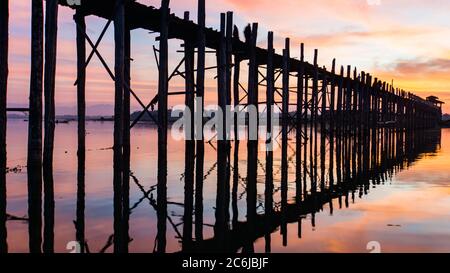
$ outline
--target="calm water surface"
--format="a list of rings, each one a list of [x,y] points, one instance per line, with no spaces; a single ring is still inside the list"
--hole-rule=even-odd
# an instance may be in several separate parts
[[[440,142],[435,145],[434,151],[421,153],[401,170],[386,175],[386,179],[377,185],[371,184],[363,195],[359,190],[349,192],[325,204],[318,213],[299,216],[299,220],[287,225],[287,240],[284,245],[279,227],[270,235],[271,252],[365,252],[369,241],[378,241],[383,252],[450,252],[450,129],[442,129]],[[112,146],[113,138],[111,122],[87,122],[85,220],[85,236],[90,252],[113,252],[113,247],[108,247],[108,240],[113,233]],[[157,168],[157,131],[155,127],[141,125],[132,130],[131,167],[133,178],[130,182],[130,204],[132,208],[129,223],[131,241],[129,245],[130,252],[154,252],[157,230],[157,214],[150,200],[156,200]],[[66,252],[67,243],[76,239],[75,227],[77,195],[77,123],[67,124],[58,124],[56,128],[54,163],[55,197],[55,224],[54,231],[56,252]],[[26,166],[27,123],[20,120],[10,120],[8,124],[8,168],[18,168],[7,174],[8,214],[27,218],[27,172]],[[168,155],[168,197],[167,252],[181,251],[181,242],[176,233],[183,231],[185,142],[172,140],[169,136]],[[203,192],[203,239],[213,238],[214,233],[217,181],[217,142],[205,143],[204,183]],[[247,144],[241,141],[238,157],[238,189],[237,193],[238,221],[246,222],[246,208]],[[7,221],[9,252],[28,252],[28,223],[24,221]],[[288,204],[295,203],[295,133],[288,142]],[[257,214],[264,214],[265,151],[258,151],[257,196]],[[275,149],[274,154],[274,195],[275,211],[280,201],[280,183],[281,149]],[[255,252],[264,252],[268,236],[255,240],[254,247]],[[234,161],[233,143],[230,161]],[[231,178],[236,170],[231,168]],[[230,205],[231,218],[233,213]]]

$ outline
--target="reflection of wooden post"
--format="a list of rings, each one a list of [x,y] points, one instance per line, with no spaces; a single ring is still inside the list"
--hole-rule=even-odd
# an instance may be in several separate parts
[[[28,177],[28,197],[29,205],[28,209],[29,219],[29,240],[30,252],[41,252],[41,226],[42,222],[41,215],[42,197],[41,193],[42,189],[42,103],[43,51],[43,5],[42,1],[34,0],[32,3],[32,24],[31,53],[31,65],[29,119],[28,144],[27,171]]]
[[[43,159],[44,195],[44,239],[43,246],[44,252],[53,253],[54,237],[53,231],[54,225],[54,206],[53,171],[53,155],[54,143],[55,121],[55,79],[56,67],[57,35],[58,1],[54,0],[46,0],[45,33],[45,68],[44,83],[45,105],[45,133]]]
[[[7,253],[7,245],[6,214],[6,168],[7,166],[6,145],[7,113],[6,113],[7,97],[8,61],[8,48],[9,40],[8,42],[9,20],[9,0],[5,0],[0,2],[0,55],[2,56],[0,59],[0,253]]]
[[[76,41],[77,45],[77,96],[78,138],[77,137],[78,149],[77,153],[78,159],[77,184],[77,196],[76,229],[76,240],[80,243],[81,249],[81,253],[85,253],[85,221],[84,217],[85,205],[85,158],[86,144],[85,139],[86,134],[85,123],[86,109],[85,94],[86,72],[85,64],[86,60],[86,43],[84,34],[86,31],[85,17],[78,9],[73,19],[77,25]]]

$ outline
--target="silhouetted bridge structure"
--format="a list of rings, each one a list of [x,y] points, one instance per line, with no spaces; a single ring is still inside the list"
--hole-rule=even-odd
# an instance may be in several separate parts
[[[151,115],[149,109],[158,108],[158,180],[157,197],[159,225],[158,251],[163,252],[165,248],[165,223],[167,207],[167,163],[168,97],[184,95],[187,108],[193,110],[196,96],[204,104],[205,84],[205,72],[212,69],[217,71],[218,106],[223,109],[228,105],[279,107],[282,113],[283,166],[287,164],[286,144],[289,127],[306,132],[297,134],[298,143],[307,143],[309,130],[309,139],[316,141],[314,151],[317,155],[318,132],[322,136],[330,134],[329,138],[356,139],[356,144],[363,147],[371,131],[386,127],[402,130],[426,129],[436,127],[440,119],[441,111],[439,104],[423,99],[380,80],[367,73],[348,67],[337,67],[334,59],[330,71],[318,64],[318,51],[315,50],[313,63],[305,61],[303,44],[298,45],[299,59],[292,58],[289,37],[285,41],[283,54],[275,54],[272,31],[267,34],[267,49],[257,47],[258,24],[254,23],[244,30],[245,41],[241,41],[238,30],[233,23],[233,12],[222,13],[219,31],[205,27],[205,0],[199,0],[197,23],[191,22],[187,11],[181,19],[170,13],[169,0],[162,0],[161,8],[148,7],[135,1],[119,0],[82,1],[80,5],[70,5],[75,11],[74,19],[77,29],[77,81],[79,186],[84,189],[86,97],[86,68],[94,56],[98,58],[115,84],[114,117],[114,182],[114,228],[120,236],[114,236],[115,252],[127,252],[127,220],[130,162],[130,131],[139,119],[130,122],[130,101],[134,98],[142,107],[142,115]],[[52,175],[55,122],[55,76],[57,53],[57,23],[59,5],[68,6],[65,0],[33,0],[32,8],[30,100],[28,109],[9,109],[29,112],[28,159],[27,165],[29,198],[30,249],[33,253],[41,251],[41,220],[42,184],[44,195],[44,206],[50,216],[54,208],[53,179]],[[161,34],[158,38],[159,48],[154,50],[158,68],[158,91],[150,102],[143,102],[132,88],[130,76],[131,49],[130,32],[135,29],[144,29]],[[0,6],[0,168],[6,171],[6,132],[7,114],[8,36],[9,1],[3,0]],[[196,158],[195,179],[192,161],[187,163],[186,185],[201,193],[202,188],[204,141],[187,142],[188,158]],[[109,68],[98,47],[108,28],[114,25],[115,69]],[[169,50],[168,43],[169,39],[183,40],[183,59],[170,75],[168,70]],[[86,32],[85,16],[96,16],[106,19],[106,24],[97,41],[93,41]],[[227,141],[218,141],[218,178],[225,178],[231,164],[228,159]],[[0,223],[6,222],[6,178],[3,172],[0,179]],[[185,80],[185,92],[169,92],[169,81],[176,76],[182,76]],[[217,64],[213,67],[205,67],[206,47],[216,52]],[[256,186],[256,165],[250,165],[246,182],[251,188]],[[351,147],[350,142],[344,141],[342,152],[348,159],[353,158],[352,153],[358,154],[358,149]],[[250,141],[248,145],[249,158],[255,157],[258,144]],[[49,252],[53,251],[52,240],[44,238],[43,249]],[[2,249],[6,248],[6,231],[2,225],[0,244]],[[240,66],[248,61],[248,75],[241,75]],[[228,190],[227,181],[217,181],[220,191]],[[86,42],[92,49],[91,54],[86,54]],[[84,241],[82,233],[77,233],[80,241]],[[44,2],[46,15],[44,25],[43,6]],[[43,232],[51,237],[51,229]],[[267,126],[268,133],[272,133],[272,126]],[[247,87],[240,83],[244,77]],[[196,210],[198,219],[202,211]],[[290,85],[293,78],[296,85]],[[295,116],[289,113],[295,109]],[[83,221],[77,221],[82,227]]]

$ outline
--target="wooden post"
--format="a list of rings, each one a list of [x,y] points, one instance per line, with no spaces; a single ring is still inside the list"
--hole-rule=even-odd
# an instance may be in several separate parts
[[[314,119],[314,165],[313,163],[314,168],[313,179],[314,181],[313,186],[315,191],[316,189],[317,184],[317,180],[318,152],[318,111],[319,107],[318,98],[319,94],[318,87],[318,72],[318,51],[316,48],[314,51],[314,62],[313,89],[313,103],[314,115],[313,113]]]
[[[258,24],[254,22],[252,25],[250,42],[248,50],[249,50],[249,62],[248,91],[248,104],[253,106],[258,107],[258,101],[257,103],[258,98],[257,94],[258,86],[258,82],[256,77],[258,72],[258,67],[256,59],[256,48],[257,38]]]
[[[185,104],[187,108],[191,114],[191,123],[189,128],[185,128],[186,134],[186,140],[194,140],[194,109],[195,89],[194,76],[195,78],[194,71],[194,58],[195,60],[194,51],[194,45],[191,39],[185,39],[184,41],[185,77],[185,86],[186,90],[185,99]],[[189,12],[185,12],[184,16],[184,20],[189,21]]]
[[[335,114],[336,86],[336,76],[335,78],[336,70],[336,59],[333,59],[332,63],[332,67],[331,71],[332,79],[330,79],[331,83],[330,90],[330,102],[329,106],[330,110],[330,130],[333,131],[334,131],[335,119]]]
[[[186,89],[185,100],[185,104],[191,115],[191,123],[189,128],[185,128],[186,133],[185,150],[185,162],[184,187],[185,191],[184,198],[183,233],[183,250],[188,252],[188,248],[192,241],[192,215],[194,207],[194,167],[195,163],[193,159],[195,158],[194,122],[194,97],[195,93],[194,76],[194,45],[191,39],[184,39],[185,67],[185,85]],[[189,22],[189,12],[184,12],[184,20]]]
[[[44,237],[43,248],[46,253],[54,253],[54,197],[53,164],[54,135],[55,131],[55,82],[56,66],[57,44],[58,0],[46,0],[45,33],[45,67],[44,84],[45,106],[45,132],[43,158],[44,198]]]
[[[328,81],[325,72],[322,76],[322,95],[321,116],[321,131],[320,136],[321,140],[320,149],[320,155],[321,165],[320,163],[321,171],[321,190],[325,190],[325,162],[326,144],[326,140],[325,125],[326,127],[325,118],[326,105],[327,95],[327,91]]]
[[[283,53],[282,70],[283,68],[282,93],[283,96],[282,101],[282,134],[281,177],[281,197],[282,201],[281,206],[281,211],[282,217],[280,230],[283,237],[283,246],[287,246],[287,233],[286,210],[287,206],[288,186],[288,157],[287,152],[288,138],[289,108],[289,86],[290,68],[289,64],[290,56],[290,42],[289,38],[286,38],[285,43],[285,50],[284,48]]]
[[[121,236],[123,245],[122,252],[128,253],[129,229],[129,218],[130,210],[129,212],[130,202],[130,176],[131,144],[130,129],[131,131],[130,122],[131,124],[130,115],[130,104],[131,72],[131,31],[126,20],[125,24],[124,47],[124,79],[126,87],[124,91],[123,102],[123,113],[124,111],[123,120],[123,163],[122,200],[122,215],[123,213]]]
[[[336,85],[335,81],[336,77],[335,75],[336,71],[335,68],[336,64],[336,60],[334,59],[333,59],[331,72],[331,76],[332,78],[330,79],[331,83],[330,96],[330,126],[329,124],[330,132],[330,136],[329,143],[330,147],[329,152],[329,182],[331,190],[333,189],[334,183],[334,156],[335,138],[334,140],[335,134],[335,101],[336,95],[335,93],[336,89]]]
[[[227,102],[228,95],[227,84],[227,45],[225,36],[226,28],[226,17],[225,13],[221,13],[220,26],[220,34],[219,45],[216,56],[217,58],[217,82],[218,102],[219,108],[223,114],[222,119],[217,126],[217,132],[218,130],[217,139],[220,140],[226,140],[226,117],[225,113]]]
[[[114,173],[113,177],[114,199],[114,253],[121,253],[123,244],[122,239],[122,178],[123,170],[123,122],[124,110],[123,106],[124,86],[124,58],[125,22],[125,15],[124,0],[116,0],[116,9],[114,15],[114,28],[115,50],[115,95],[114,118],[114,128],[113,165]]]
[[[321,131],[323,134],[325,127],[325,116],[327,100],[327,88],[328,82],[327,84],[326,74],[323,74],[322,77],[321,103]],[[326,73],[326,69],[324,67],[324,73]]]
[[[282,66],[283,70],[282,81],[282,108],[283,114],[282,112],[283,120],[283,127],[287,127],[289,114],[289,92],[290,94],[289,86],[290,68],[289,64],[290,56],[290,50],[289,46],[290,41],[289,38],[286,38],[285,43],[285,48],[283,54],[283,62]],[[286,133],[286,138],[287,136],[287,130]]]
[[[78,165],[77,178],[77,201],[76,234],[76,239],[81,245],[81,253],[85,253],[85,221],[84,217],[85,205],[85,172],[86,132],[85,126],[86,112],[85,90],[86,78],[86,69],[85,65],[86,59],[86,45],[85,36],[86,28],[85,17],[81,10],[77,9],[74,19],[77,26],[76,38],[77,54],[77,113],[78,121],[77,125],[78,127],[77,148]]]
[[[197,60],[197,64],[196,87],[197,87],[196,94],[197,97],[200,102],[200,105],[197,105],[198,110],[200,109],[197,114],[200,118],[199,123],[197,126],[197,133],[203,144],[203,117],[204,101],[205,63],[205,49],[206,45],[205,28],[205,0],[198,0],[198,24],[199,28],[197,44],[198,49]],[[196,147],[201,148],[199,145]]]
[[[204,92],[205,70],[205,46],[206,42],[205,33],[205,0],[198,0],[198,22],[199,30],[197,40],[198,54],[197,54],[196,97],[198,98],[197,102],[197,114],[198,118],[197,131],[198,138],[196,148],[196,161],[195,208],[195,234],[196,240],[203,240],[203,188],[204,156],[203,127]]]
[[[28,140],[27,175],[28,173],[28,197],[29,205],[28,209],[29,219],[29,244],[31,253],[41,252],[41,242],[42,238],[41,231],[42,220],[41,216],[42,196],[41,192],[42,190],[42,94],[43,64],[43,4],[42,0],[32,0],[32,23],[31,54],[31,65],[29,119]]]
[[[273,132],[272,117],[273,113],[272,113],[274,102],[274,63],[273,65],[275,51],[273,45],[273,32],[268,32],[268,45],[267,68],[266,80],[267,86],[266,94],[267,128],[267,133],[268,137],[267,141],[271,146],[273,135],[272,137]]]
[[[160,33],[159,62],[158,100],[158,177],[157,198],[158,214],[157,253],[164,253],[166,250],[166,228],[167,206],[167,128],[168,122],[167,118],[168,106],[168,47],[169,17],[170,13],[169,6],[169,0],[162,0],[161,5],[161,29]]]
[[[302,140],[304,140],[302,136],[302,127],[303,111],[302,113],[303,102],[304,82],[303,84],[304,74],[304,44],[302,43],[300,47],[300,65],[297,77],[297,98],[296,121],[296,202],[299,206],[301,200],[302,190],[302,177],[301,170],[302,164],[301,166],[302,155],[301,150],[302,152]],[[299,230],[301,226],[300,223],[298,223]]]
[[[227,222],[226,217],[226,212],[228,208],[226,205],[226,194],[227,186],[226,188],[227,168],[227,155],[226,151],[227,147],[226,143],[225,122],[225,115],[223,115],[222,120],[219,124],[218,128],[217,141],[218,145],[217,150],[217,183],[216,206],[215,214],[216,218],[216,222],[214,226],[214,236],[218,241],[222,251],[225,251],[226,240],[225,238]],[[225,35],[226,29],[226,15],[221,12],[220,27],[220,32],[219,47],[217,51],[217,80],[219,108],[224,114],[227,101],[227,85],[226,81],[227,77],[227,47]]]
[[[342,135],[343,128],[342,130],[343,124],[343,88],[344,70],[343,66],[341,66],[338,85],[337,111],[338,122],[337,123],[337,130],[336,153],[336,161],[337,179],[338,185],[341,181],[342,175],[342,139],[343,133]]]
[[[247,176],[247,220],[249,224],[247,232],[248,240],[245,247],[245,252],[254,252],[253,240],[251,238],[251,234],[254,234],[256,217],[257,215],[256,211],[257,193],[257,168],[258,140],[250,139],[251,135],[251,127],[249,123],[248,130],[248,134],[249,138],[247,146],[248,153],[247,154],[248,161]],[[248,95],[248,105],[258,107],[258,98],[257,94],[258,86],[258,82],[257,78],[258,68],[256,60],[256,48],[258,24],[254,22],[252,25],[250,41],[248,50],[249,56]]]
[[[357,125],[356,127],[358,120],[357,121],[358,101],[358,96],[360,96],[359,87],[359,78],[357,73],[357,69],[355,67],[354,71],[353,80],[353,97],[352,118],[352,135],[353,139],[352,150],[352,174],[355,178],[357,173],[356,168],[356,160],[357,152],[356,150],[358,145],[357,138]]]
[[[297,130],[301,130],[302,114],[303,101],[303,97],[304,81],[303,83],[304,77],[304,72],[305,74],[304,67],[304,44],[302,43],[300,47],[300,65],[297,77],[297,107],[296,111],[297,117],[296,115],[297,126]],[[296,141],[299,141],[298,137]],[[299,136],[299,134],[296,135]]]
[[[9,0],[5,0],[0,2],[0,55],[2,56],[0,59],[0,253],[6,253],[8,250],[7,243],[6,214],[6,169],[7,165],[6,142],[7,118],[7,114],[6,110],[7,104],[7,91],[8,69],[8,59],[9,29]]]
[[[233,43],[233,12],[227,12],[226,15],[226,69],[226,104],[227,106],[231,105],[231,101],[232,83],[231,84],[232,78],[232,69]]]

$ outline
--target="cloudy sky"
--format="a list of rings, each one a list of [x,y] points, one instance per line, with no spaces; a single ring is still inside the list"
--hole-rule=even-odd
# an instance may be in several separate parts
[[[207,10],[207,25],[217,28],[221,12],[234,11],[235,22],[242,30],[247,23],[259,22],[258,46],[265,47],[268,30],[275,31],[277,51],[280,52],[284,37],[291,37],[292,54],[297,57],[300,42],[305,42],[307,60],[311,62],[312,54],[315,48],[319,49],[319,64],[330,67],[332,59],[336,57],[338,65],[351,65],[389,82],[393,79],[396,86],[416,93],[421,96],[436,95],[448,103],[444,110],[450,113],[450,21],[447,16],[450,12],[450,2],[446,0],[307,0],[206,0]],[[11,106],[27,104],[29,86],[30,54],[30,20],[31,0],[12,0],[10,4],[10,72],[8,102]],[[74,113],[76,98],[76,89],[73,84],[76,76],[75,26],[73,22],[73,10],[66,8],[60,8],[59,27],[57,82],[57,114]],[[135,29],[132,33],[132,88],[146,101],[150,100],[156,92],[157,79],[156,68],[152,47],[158,35]],[[87,96],[88,107],[103,105],[101,112],[113,103],[113,85],[98,59],[94,58],[88,69]],[[196,0],[171,0],[171,10],[181,18],[185,10],[190,10],[192,18],[196,17]],[[113,30],[111,26],[99,49],[112,69],[114,64],[113,53]],[[87,22],[89,35],[95,40],[106,22],[100,19],[88,17]],[[180,41],[170,41],[171,64],[173,68],[181,58],[181,54],[176,52],[180,47]],[[207,101],[215,102],[214,81],[214,73],[210,73],[207,83]],[[183,81],[179,79],[171,82],[171,91],[181,91]],[[149,0],[138,0],[138,2],[158,7],[161,1]],[[210,65],[214,64],[214,59],[211,55],[207,61]],[[182,99],[171,99],[172,106]],[[139,109],[138,104],[133,104],[133,109]]]

